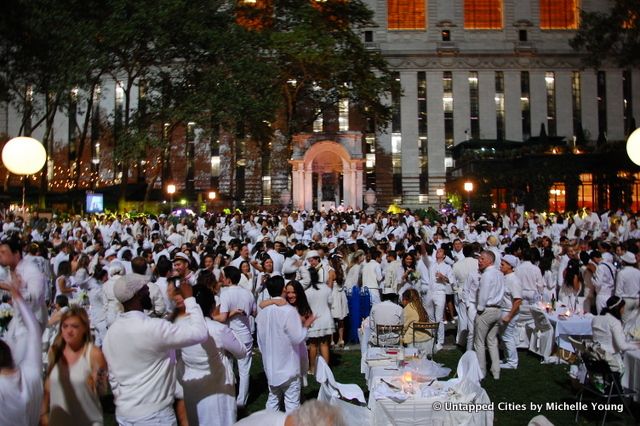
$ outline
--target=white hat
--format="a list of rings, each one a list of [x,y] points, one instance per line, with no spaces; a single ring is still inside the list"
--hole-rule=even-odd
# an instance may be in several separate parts
[[[104,258],[107,258],[111,256],[117,256],[117,252],[114,249],[110,248],[105,251]]]
[[[636,261],[636,256],[632,253],[628,251],[624,253],[620,258],[622,261],[628,264],[634,264],[638,261]]]
[[[115,298],[121,303],[124,303],[132,299],[138,291],[139,291],[148,283],[148,279],[141,279],[135,276],[125,276],[120,278],[115,281],[113,289]]]
[[[320,257],[318,251],[314,250],[309,250],[306,255],[306,259],[309,259],[315,257]]]
[[[518,259],[516,256],[508,254],[505,255],[501,257],[503,258],[501,260],[507,263],[513,268],[515,268],[518,264]]]
[[[174,262],[180,260],[185,261],[188,263],[190,263],[191,259],[190,260],[189,256],[182,252],[179,252],[175,254],[172,261]]]

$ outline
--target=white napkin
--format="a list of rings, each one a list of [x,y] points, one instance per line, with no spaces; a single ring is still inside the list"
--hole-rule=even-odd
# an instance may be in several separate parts
[[[395,402],[400,403],[405,401],[410,397],[404,393],[399,390],[391,389],[385,382],[381,382],[377,385],[376,385],[373,391],[373,395],[376,400],[385,399],[389,399]]]

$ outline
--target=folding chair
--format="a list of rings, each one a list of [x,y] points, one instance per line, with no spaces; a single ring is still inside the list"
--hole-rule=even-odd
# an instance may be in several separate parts
[[[429,360],[434,353],[437,342],[437,331],[439,326],[439,322],[416,322],[418,321],[412,323],[412,340],[415,345],[416,339],[416,333],[420,333],[420,332],[428,334],[432,336],[432,345],[431,356],[428,356]]]
[[[397,346],[401,344],[404,329],[404,325],[392,325],[376,324],[376,345],[379,346]],[[382,339],[382,345],[380,344]]]
[[[581,351],[580,356],[585,365],[587,372],[586,382],[578,393],[579,397],[578,409],[576,413],[575,421],[577,422],[580,410],[579,410],[585,391],[599,398],[606,398],[606,404],[610,403],[611,398],[620,398],[625,409],[633,416],[631,411],[624,398],[634,396],[637,392],[633,390],[623,387],[620,381],[620,374],[612,371],[607,361],[601,359],[597,359],[594,354],[588,351]],[[608,410],[604,410],[604,414],[601,425],[605,425]]]
[[[535,325],[533,332],[531,335],[530,340],[529,350],[534,353],[540,356],[545,360],[551,356],[554,337],[554,331],[552,326],[542,310],[534,306],[530,311]]]

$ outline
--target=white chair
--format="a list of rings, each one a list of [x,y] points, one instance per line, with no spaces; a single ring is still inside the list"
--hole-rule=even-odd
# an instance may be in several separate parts
[[[347,400],[351,400],[355,399],[364,404],[366,400],[363,392],[357,384],[341,384],[336,381],[330,368],[322,356],[318,356],[316,366],[316,381],[321,384],[317,399],[323,401],[331,402],[332,399],[338,399],[342,398]]]
[[[542,356],[545,361],[551,356],[554,337],[554,330],[551,324],[545,314],[540,308],[532,307],[531,312],[534,322],[534,328],[530,340],[529,350],[537,355]]]
[[[330,368],[322,356],[318,356],[316,364],[316,379],[320,384],[320,388],[317,399],[321,401],[325,401],[332,405],[339,407],[341,410],[345,424],[359,426],[369,426],[371,423],[371,411],[366,407],[356,405],[348,402],[342,399],[351,400],[356,399],[362,404],[367,403],[363,392],[358,385],[352,384],[341,384],[336,381]]]
[[[480,367],[476,352],[474,351],[468,351],[463,354],[458,363],[457,368],[457,375],[459,379],[466,379],[471,381],[475,383],[479,383],[484,377],[484,375]]]

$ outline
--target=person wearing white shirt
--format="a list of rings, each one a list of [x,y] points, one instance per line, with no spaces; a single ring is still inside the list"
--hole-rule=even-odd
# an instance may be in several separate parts
[[[615,287],[615,281],[616,271],[615,266],[603,259],[603,255],[597,250],[591,252],[590,257],[597,266],[593,278],[593,282],[596,293],[596,308],[598,314],[606,305],[606,301],[613,295]]]
[[[362,283],[363,287],[368,287],[372,304],[380,303],[380,292],[379,288],[383,278],[380,264],[382,260],[382,253],[376,249],[372,249],[370,252],[371,260],[364,265],[362,269]]]
[[[462,247],[464,258],[456,262],[452,267],[454,298],[455,307],[458,314],[458,318],[456,340],[457,344],[465,346],[468,335],[473,331],[473,321],[469,322],[468,311],[468,299],[464,296],[465,284],[470,274],[475,273],[478,269],[478,261],[473,256],[473,246],[469,244]]]
[[[377,344],[378,342],[382,345],[398,345],[400,336],[391,333],[388,335],[377,337],[377,325],[404,325],[404,312],[401,306],[388,300],[386,300],[373,306],[370,313],[369,320],[369,325],[371,330],[370,339],[369,341],[373,344]]]
[[[505,362],[500,364],[500,368],[507,369],[516,369],[518,366],[518,359],[517,346],[519,338],[516,326],[519,315],[519,309],[522,302],[522,293],[520,280],[514,270],[515,267],[518,263],[518,259],[511,254],[507,254],[502,257],[500,271],[505,275],[504,284],[504,293],[501,304],[502,312],[502,338],[505,348]]]
[[[636,350],[637,346],[627,342],[625,336],[621,319],[625,309],[625,304],[624,300],[616,296],[612,296],[606,301],[606,305],[600,315],[594,316],[592,323],[593,341],[599,343],[602,348],[611,356],[609,362],[612,371],[622,371],[623,366],[622,353],[626,351]]]
[[[31,426],[39,424],[39,419],[43,392],[42,369],[42,354],[41,329],[33,313],[21,295],[20,282],[14,281],[6,287],[11,291],[14,308],[20,313],[22,327],[26,329],[19,334],[24,335],[25,345],[21,363],[16,362],[8,345],[0,339],[0,350],[4,362],[0,364],[0,398],[2,408],[0,412],[0,425]]]
[[[301,377],[299,351],[299,344],[305,340],[308,328],[316,318],[312,315],[302,323],[296,308],[287,303],[281,306],[274,304],[268,306],[261,310],[256,319],[258,344],[262,355],[264,369],[269,388],[269,393],[266,405],[266,410],[279,411],[280,400],[284,397],[285,411],[288,413],[298,408],[300,403]],[[275,276],[267,280],[266,286],[271,298],[278,299],[285,297],[285,290],[284,279],[280,276]]]
[[[502,274],[494,265],[495,259],[493,252],[485,250],[481,252],[478,262],[481,277],[478,291],[477,314],[475,324],[474,347],[483,375],[486,376],[487,369],[485,351],[488,346],[491,362],[491,371],[494,379],[498,380],[500,376],[500,364],[498,342],[498,326],[502,317],[501,306],[504,290],[504,278]]]
[[[624,313],[622,317],[623,322],[626,322],[628,317],[638,308],[638,299],[640,296],[640,271],[636,266],[636,255],[627,251],[620,258],[624,266],[618,273],[616,279],[616,296],[623,298],[625,302],[625,306]]]
[[[46,287],[45,279],[35,262],[22,258],[22,248],[19,239],[12,238],[0,244],[0,265],[8,268],[10,272],[10,280],[20,285],[20,291],[25,302],[35,316],[40,326],[40,331],[45,329],[48,318],[45,301]],[[26,331],[20,311],[17,311],[14,317],[9,324],[5,339],[7,343],[11,348],[14,362],[19,365],[26,354],[28,337],[24,335]],[[7,283],[0,283],[0,289],[11,291],[11,286]]]
[[[522,295],[523,303],[531,305],[542,299],[543,292],[545,287],[545,283],[540,268],[532,263],[531,249],[525,249],[523,253],[523,261],[516,266],[515,273],[521,282],[522,288]]]
[[[444,315],[446,300],[447,289],[454,281],[451,267],[445,262],[446,254],[444,249],[437,249],[435,253],[435,261],[429,256],[423,253],[422,258],[428,268],[430,285],[424,303],[425,308],[431,320],[439,323],[436,347],[435,351],[440,350],[444,343],[445,332],[444,325]]]
[[[147,285],[141,280],[130,281],[121,279],[114,284],[114,293],[117,300],[123,304],[124,311],[107,331],[103,347],[103,352],[109,366],[109,379],[114,396],[117,422],[121,425],[146,424],[167,425],[176,425],[176,419],[173,407],[176,391],[175,363],[173,359],[173,350],[202,343],[207,339],[208,333],[202,312],[192,295],[192,287],[185,279],[179,284],[188,316],[186,320],[174,324],[159,318],[151,318],[144,314],[144,310],[152,308]]]
[[[238,395],[236,401],[238,407],[242,407],[246,406],[249,390],[250,370],[252,362],[252,354],[253,340],[250,317],[255,317],[256,313],[256,303],[252,293],[238,285],[241,278],[241,273],[239,269],[233,266],[228,266],[223,269],[221,280],[224,286],[221,290],[219,312],[213,319],[223,323],[228,322],[229,327],[233,330],[240,342],[245,345],[247,352],[247,356],[237,360],[239,375],[239,386]]]

